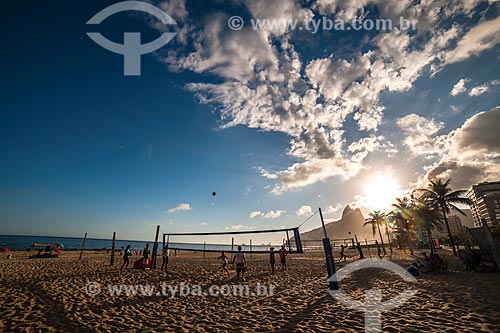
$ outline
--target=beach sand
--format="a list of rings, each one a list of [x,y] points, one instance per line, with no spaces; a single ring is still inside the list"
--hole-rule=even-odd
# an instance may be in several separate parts
[[[229,281],[221,270],[215,254],[208,254],[203,259],[201,253],[181,253],[176,257],[171,256],[168,272],[135,270],[129,269],[120,274],[121,256],[115,257],[115,266],[109,266],[109,254],[85,252],[82,260],[78,262],[78,253],[64,252],[59,258],[28,260],[26,252],[17,252],[10,261],[0,257],[0,331],[5,332],[267,332],[364,332],[364,315],[341,304],[328,293],[324,255],[320,252],[288,256],[289,268],[286,272],[279,271],[270,277],[267,256],[254,254],[249,260],[249,268],[244,283],[255,293],[257,284],[274,287],[272,296],[207,296],[162,294],[161,287],[164,283],[173,287],[182,283],[186,286],[201,286],[204,293],[212,285],[238,284],[233,270]],[[386,270],[370,269],[356,272],[341,281],[340,287],[343,293],[360,300],[364,300],[364,290],[372,288],[382,289],[384,302],[407,289],[419,290],[405,305],[382,314],[382,327],[384,332],[500,332],[500,273],[467,273],[458,261],[451,261],[450,272],[438,275],[432,274],[419,277],[417,283],[408,283]],[[108,285],[155,285],[152,295],[130,295],[110,296]],[[92,297],[87,294],[86,286],[90,281],[100,284],[101,292]],[[411,263],[411,259],[399,251],[393,260],[405,267]],[[131,264],[140,257],[132,256]]]

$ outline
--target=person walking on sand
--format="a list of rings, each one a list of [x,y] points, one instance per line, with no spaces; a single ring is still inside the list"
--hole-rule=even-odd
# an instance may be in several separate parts
[[[344,255],[345,247],[342,243],[341,247],[340,252],[340,257],[338,262],[340,263],[342,260],[343,258],[345,262],[347,258],[345,254]]]
[[[241,274],[242,280],[245,281],[244,275],[246,271],[247,265],[245,254],[241,251],[243,247],[239,246],[238,247],[238,251],[233,258],[233,264],[234,262],[236,266],[237,278],[239,281],[240,277],[240,272]]]
[[[287,267],[286,259],[287,253],[284,245],[282,245],[281,249],[279,251],[280,259],[282,267],[283,268],[281,269],[286,271]]]
[[[275,273],[275,258],[274,247],[271,247],[270,250],[270,261],[271,271],[271,275],[274,275]]]
[[[228,278],[229,280],[230,276],[229,271],[227,265],[228,267],[228,258],[225,254],[223,250],[221,253],[221,256],[217,257],[221,262],[222,264],[221,269],[226,272]]]
[[[146,244],[146,246],[142,252],[143,256],[143,261],[142,270],[145,271],[147,264],[148,264],[151,253],[151,251],[149,247],[149,244]]]
[[[128,268],[129,263],[132,253],[130,249],[130,245],[127,245],[126,249],[124,251],[123,259],[123,263],[120,269],[121,272],[125,267],[125,269]]]
[[[162,265],[160,270],[165,270],[166,272],[167,268],[169,259],[169,250],[167,246],[165,246],[162,251]]]

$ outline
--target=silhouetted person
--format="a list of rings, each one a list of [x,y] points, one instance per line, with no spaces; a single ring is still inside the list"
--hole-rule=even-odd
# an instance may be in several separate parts
[[[130,249],[130,245],[127,245],[126,249],[124,250],[123,259],[123,263],[120,269],[121,272],[124,268],[128,268],[129,262],[131,260],[129,260],[132,254],[131,250]]]

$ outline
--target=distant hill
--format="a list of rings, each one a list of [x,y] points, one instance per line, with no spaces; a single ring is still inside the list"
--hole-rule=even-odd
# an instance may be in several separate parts
[[[325,225],[327,230],[328,236],[331,239],[354,238],[355,234],[360,241],[365,239],[374,239],[372,232],[371,226],[362,227],[365,220],[364,216],[359,208],[353,209],[348,204],[343,212],[340,220],[328,223]],[[301,238],[302,242],[317,240],[321,241],[324,237],[322,227],[320,227],[307,232],[301,233]],[[305,246],[310,245],[306,243]]]

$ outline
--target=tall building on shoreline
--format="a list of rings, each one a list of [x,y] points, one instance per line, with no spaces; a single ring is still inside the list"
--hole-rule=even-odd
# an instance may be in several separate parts
[[[463,233],[465,229],[462,223],[462,218],[457,215],[451,215],[449,216],[448,217],[448,221],[450,229],[452,235],[457,235]],[[444,223],[444,221],[441,226],[441,230],[437,229],[433,231],[433,235],[437,237],[448,237],[448,234],[447,229]]]
[[[479,227],[483,225],[483,219],[487,225],[500,225],[500,181],[495,182],[487,182],[474,185],[471,188],[466,194],[471,201],[471,210],[475,226]]]

